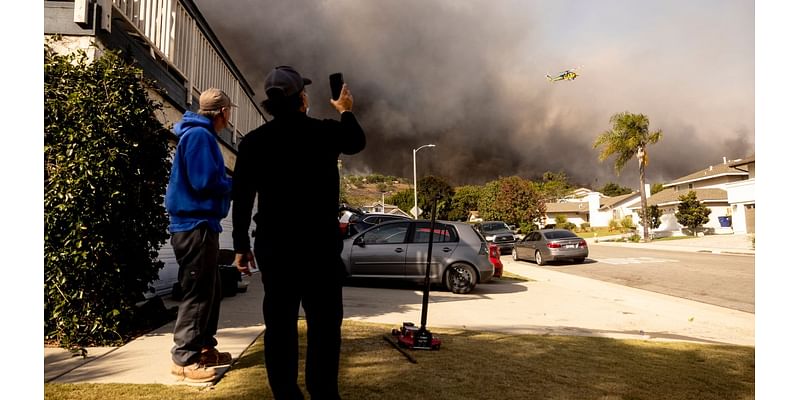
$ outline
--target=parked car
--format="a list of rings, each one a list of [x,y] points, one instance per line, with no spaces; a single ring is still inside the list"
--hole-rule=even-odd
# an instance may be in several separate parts
[[[583,263],[588,254],[588,247],[586,241],[578,236],[570,230],[562,229],[543,229],[533,231],[527,235],[520,241],[515,244],[512,253],[513,260],[533,260],[539,265],[543,265],[549,261],[570,259],[577,263]]]
[[[489,242],[497,245],[501,254],[507,254],[512,252],[516,239],[514,233],[506,223],[502,221],[486,221],[475,224],[477,229],[485,238]]]
[[[424,283],[428,253],[428,242],[431,232],[430,221],[404,219],[384,222],[344,240],[342,256],[349,277],[364,278],[384,278],[403,279]],[[434,227],[430,277],[432,285],[440,284],[454,293],[468,293],[479,283],[484,283],[493,279],[494,267],[489,258],[489,244],[469,224],[461,222],[438,221]]]
[[[360,211],[346,210],[340,219],[340,228],[345,238],[352,236],[382,222],[396,220],[410,220],[411,218],[401,214],[377,213],[367,213]]]

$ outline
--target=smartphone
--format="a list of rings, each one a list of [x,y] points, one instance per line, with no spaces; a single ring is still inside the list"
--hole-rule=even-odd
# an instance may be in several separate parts
[[[330,75],[329,79],[330,83],[332,98],[334,100],[338,100],[341,92],[344,81],[343,80],[343,73],[335,73]]]

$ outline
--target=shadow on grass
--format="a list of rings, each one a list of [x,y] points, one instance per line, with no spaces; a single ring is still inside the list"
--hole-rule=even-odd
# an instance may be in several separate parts
[[[349,399],[432,399],[441,400],[486,399],[753,399],[755,395],[755,349],[751,347],[656,342],[573,336],[514,335],[457,330],[435,330],[434,334],[444,341],[440,351],[412,351],[419,364],[412,364],[382,337],[394,328],[388,325],[344,321],[339,381],[342,397]],[[263,341],[259,338],[214,388],[205,390],[157,385],[45,385],[45,399],[96,399],[113,398],[117,400],[150,398],[169,399],[273,399],[267,387],[263,359]],[[305,322],[300,322],[300,385],[304,381]]]

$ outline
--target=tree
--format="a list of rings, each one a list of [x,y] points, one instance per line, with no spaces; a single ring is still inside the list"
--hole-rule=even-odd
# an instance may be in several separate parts
[[[609,182],[601,188],[600,191],[603,194],[610,197],[618,196],[631,193],[634,191],[630,188],[621,186],[613,182]]]
[[[546,212],[545,200],[536,189],[534,183],[516,176],[497,179],[486,184],[479,200],[478,209],[483,220],[499,220],[518,226],[522,234],[532,231],[534,224],[541,224],[545,218]]]
[[[645,225],[641,222],[645,220],[645,215],[650,219],[647,221],[650,227],[654,228],[654,229],[659,227],[661,222],[660,218],[663,214],[663,210],[659,209],[658,205],[649,205],[647,213],[643,213],[641,210],[637,210],[637,214],[640,219],[640,224],[644,226]]]
[[[413,188],[398,191],[387,199],[386,198],[387,203],[397,206],[397,207],[410,213],[410,212],[414,205],[414,192]]]
[[[148,98],[148,89],[159,91],[143,81],[141,70],[126,64],[116,52],[108,51],[90,63],[84,51],[66,56],[57,55],[45,45],[44,64],[44,296],[44,318],[45,340],[55,341],[64,347],[81,347],[94,344],[116,344],[122,342],[135,326],[135,304],[144,299],[163,264],[158,258],[158,250],[168,237],[168,219],[163,204],[170,166],[169,133],[154,115],[162,106]]]
[[[679,196],[678,212],[676,214],[676,218],[679,223],[692,231],[695,237],[697,235],[697,230],[709,221],[708,215],[712,212],[709,208],[702,205],[697,199],[695,191],[690,191],[685,195]]]
[[[651,195],[653,195],[663,190],[664,188],[662,183],[657,183],[651,186]]]
[[[418,200],[419,206],[423,211],[420,217],[424,219],[429,219],[433,208],[434,198],[436,198],[437,210],[437,215],[440,219],[444,216],[448,215],[450,200],[454,194],[454,190],[450,184],[442,177],[430,176],[426,176],[418,182]]]
[[[641,209],[647,211],[647,199],[645,191],[645,168],[648,164],[647,145],[657,143],[662,135],[661,129],[650,133],[649,128],[649,118],[642,114],[632,114],[628,112],[615,114],[610,118],[611,128],[598,136],[593,144],[593,148],[602,147],[598,160],[603,161],[616,154],[614,166],[617,176],[630,159],[636,156],[639,163],[640,192],[641,200]],[[647,218],[644,218],[643,233],[643,238],[645,242],[649,241]]]
[[[542,181],[536,184],[536,189],[545,200],[551,202],[555,202],[559,199],[564,198],[574,187],[569,182],[568,178],[564,172],[555,173],[550,171],[548,171],[542,174]]]
[[[478,204],[482,191],[482,187],[473,185],[468,185],[464,186],[456,187],[454,195],[451,200],[451,204],[450,211],[447,217],[448,220],[457,221],[466,221],[469,217],[469,212],[471,211],[478,210]]]

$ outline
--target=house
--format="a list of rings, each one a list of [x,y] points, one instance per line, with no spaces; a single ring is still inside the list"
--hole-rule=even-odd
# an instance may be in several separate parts
[[[228,172],[232,172],[235,164],[238,144],[246,133],[264,123],[265,119],[254,98],[254,92],[227,53],[192,0],[75,0],[71,1],[44,1],[44,39],[59,52],[66,53],[83,49],[91,60],[110,49],[118,50],[143,70],[145,76],[156,83],[163,90],[163,94],[151,93],[152,98],[164,106],[159,120],[168,128],[178,121],[186,110],[197,110],[200,93],[211,86],[225,91],[236,105],[229,125],[217,138]],[[171,247],[168,242],[159,252],[159,257],[165,264],[154,286],[158,295],[168,293],[177,278],[178,267]],[[220,249],[233,249],[231,234],[224,234],[220,236]],[[231,214],[222,222],[224,231],[231,232]],[[174,136],[171,141],[173,146],[178,142]]]
[[[722,164],[712,165],[663,185],[663,190],[653,195],[648,201],[648,205],[656,205],[664,212],[660,219],[661,225],[652,231],[658,235],[681,235],[684,227],[679,224],[675,215],[678,210],[679,197],[694,191],[701,204],[711,209],[710,220],[704,227],[712,233],[753,233],[755,229],[755,156],[729,161],[724,157]],[[631,206],[631,210],[640,210],[640,205]],[[729,216],[731,221],[730,226],[725,222]]]
[[[684,227],[677,222],[676,214],[680,197],[694,191],[701,204],[711,209],[710,220],[705,226],[707,232],[744,234],[755,233],[755,157],[751,156],[743,159],[730,160],[723,158],[723,162],[692,173],[665,184],[660,192],[650,195],[650,185],[646,183],[645,188],[648,206],[656,205],[663,213],[660,226],[651,230],[655,236],[683,235]],[[565,215],[568,221],[578,226],[588,221],[592,227],[607,226],[610,220],[622,220],[629,215],[640,230],[638,211],[642,208],[639,192],[613,197],[609,197],[585,188],[580,188],[554,203],[547,203],[547,224],[555,223],[555,218],[559,215]]]
[[[600,207],[595,212],[597,224],[591,226],[608,226],[610,220],[616,220],[620,221],[630,216],[634,223],[638,223],[639,219],[638,215],[631,208],[641,204],[641,196],[639,190],[632,193],[601,199]],[[645,188],[648,198],[650,191],[650,185],[646,183]]]
[[[546,214],[545,225],[554,224],[556,223],[556,217],[561,216],[566,217],[567,222],[571,222],[577,226],[590,221],[590,202],[572,201],[563,201],[565,202],[550,203],[546,203]]]
[[[724,186],[728,194],[728,201],[730,205],[732,220],[732,227],[735,234],[748,234],[755,233],[755,157],[751,156],[746,158],[728,163],[729,167],[742,171],[748,171],[747,179],[729,183]]]
[[[630,194],[610,197],[586,188],[578,188],[557,202],[553,203],[546,203],[546,224],[553,224],[557,215],[564,215],[568,222],[572,222],[577,226],[588,222],[591,227],[603,227],[608,226],[611,220],[621,220],[628,216],[632,216],[634,222],[638,222],[638,215],[630,208],[640,202],[640,196],[638,191]],[[645,184],[645,189],[649,196],[650,184]]]
[[[368,213],[381,213],[401,215],[411,218],[411,215],[405,212],[396,205],[387,204],[383,204],[380,202],[375,202],[370,205],[366,205],[361,207],[362,210]]]

